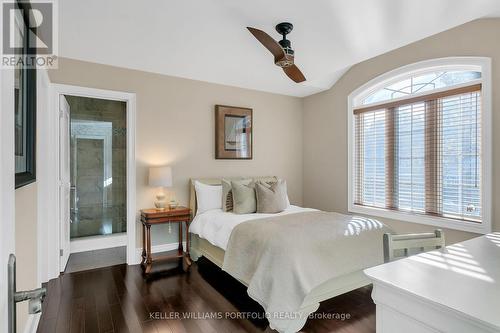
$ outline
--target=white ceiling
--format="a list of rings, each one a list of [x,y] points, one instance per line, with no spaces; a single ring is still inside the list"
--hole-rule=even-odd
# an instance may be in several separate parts
[[[59,4],[60,18],[60,55],[64,57],[223,84],[296,96],[305,96],[328,89],[351,66],[359,62],[480,17],[500,15],[500,0],[242,0],[151,0],[147,1],[129,0],[60,0]],[[280,37],[273,28],[281,21],[293,22],[295,28],[289,36],[296,53],[296,63],[308,79],[300,84],[293,83],[273,62],[272,56],[244,27],[251,26],[264,30],[276,39]]]

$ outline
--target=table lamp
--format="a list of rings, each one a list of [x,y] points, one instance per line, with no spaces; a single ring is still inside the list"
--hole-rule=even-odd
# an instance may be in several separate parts
[[[172,187],[172,172],[171,167],[166,166],[162,167],[149,167],[149,186],[160,188],[156,195],[156,199],[157,199],[154,203],[157,210],[164,210],[166,207],[166,202],[165,198],[166,196],[164,192],[164,187]]]

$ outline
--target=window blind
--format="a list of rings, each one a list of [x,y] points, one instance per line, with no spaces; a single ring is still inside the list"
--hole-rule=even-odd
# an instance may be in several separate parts
[[[354,162],[354,204],[366,206],[480,222],[482,217],[481,206],[481,85],[474,85],[394,102],[354,110],[354,129],[355,133]]]

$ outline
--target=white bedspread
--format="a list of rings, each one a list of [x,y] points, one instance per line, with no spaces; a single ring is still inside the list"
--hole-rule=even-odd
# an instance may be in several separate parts
[[[236,214],[220,210],[211,210],[196,216],[190,226],[190,231],[225,251],[223,269],[233,276],[247,285],[249,296],[261,304],[266,312],[271,327],[281,332],[296,331],[294,320],[306,317],[299,310],[305,298],[312,290],[328,280],[383,263],[382,234],[391,231],[381,222],[365,217],[322,212],[314,209],[291,206],[285,211],[278,214]]]
[[[299,206],[290,205],[285,211],[277,214],[235,214],[231,212],[224,212],[220,209],[212,210],[203,213],[196,216],[190,224],[189,231],[207,240],[212,244],[226,250],[231,233],[234,227],[243,222],[258,219],[269,217],[279,216],[296,213],[311,211],[315,211],[315,209],[299,207]]]
[[[377,220],[356,216],[314,211],[256,220],[242,223],[233,229],[224,257],[223,270],[248,285],[248,295],[261,304],[265,310],[271,327],[281,332],[291,332],[300,329],[290,318],[301,317],[305,320],[308,313],[303,313],[300,309],[306,297],[315,288],[332,279],[383,263],[382,241],[384,232],[390,231],[386,226]]]

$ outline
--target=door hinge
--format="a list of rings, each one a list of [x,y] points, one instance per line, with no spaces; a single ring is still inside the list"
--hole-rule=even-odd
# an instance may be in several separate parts
[[[62,249],[60,249],[60,256],[62,257],[64,254],[64,250]]]

